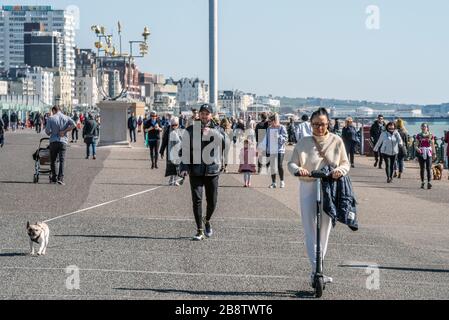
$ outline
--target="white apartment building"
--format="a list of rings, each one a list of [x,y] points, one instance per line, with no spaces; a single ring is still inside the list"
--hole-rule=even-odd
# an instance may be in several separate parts
[[[7,95],[8,93],[8,82],[6,81],[0,81],[0,95]]]
[[[24,65],[24,23],[42,23],[46,32],[59,32],[64,40],[63,49],[63,65],[69,73],[72,78],[72,82],[74,81],[75,71],[75,18],[72,13],[64,10],[55,10],[50,6],[9,6],[3,5],[0,10],[0,68],[8,69],[12,67]]]
[[[258,97],[255,102],[255,103],[268,106],[272,111],[273,112],[279,112],[280,110],[281,104],[280,100],[276,99],[274,99],[270,96],[268,97]]]
[[[33,81],[29,78],[19,78],[19,79],[12,81],[8,81],[8,95],[15,96],[32,96],[36,95],[35,85]]]
[[[241,112],[247,112],[248,108],[255,103],[255,95],[242,92],[242,91],[237,90],[235,91],[224,91],[219,94],[219,98],[218,105],[220,112],[228,114],[237,114]]]
[[[75,98],[78,102],[78,104],[82,105],[95,106],[99,101],[99,96],[97,87],[96,78],[89,75],[83,76],[76,76],[75,81]]]
[[[39,67],[32,67],[27,74],[27,78],[34,83],[34,86],[36,94],[39,95],[42,102],[47,105],[53,105],[54,93],[54,76],[53,72],[44,69]]]
[[[63,68],[56,68],[54,69],[50,69],[54,74],[54,98],[53,100],[54,104],[58,105],[64,108],[68,108],[68,109],[72,108],[72,85],[71,76],[69,72]]]
[[[158,83],[154,85],[154,97],[153,106],[159,110],[172,110],[176,106],[177,102],[177,94],[178,88],[176,83],[175,83],[170,79],[163,84]]]
[[[197,79],[183,78],[177,82],[177,103],[181,106],[191,106],[209,102],[209,88],[205,81]]]

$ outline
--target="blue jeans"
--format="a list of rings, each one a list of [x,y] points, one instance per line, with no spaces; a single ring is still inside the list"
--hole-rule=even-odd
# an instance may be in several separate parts
[[[396,161],[394,165],[394,169],[395,171],[399,170],[399,173],[403,173],[404,172],[405,162],[405,156],[401,154],[399,154]]]
[[[97,142],[96,139],[92,139],[91,141],[86,142],[86,157],[89,157],[90,155],[90,146],[92,146],[92,155],[95,156],[96,156],[96,146]]]

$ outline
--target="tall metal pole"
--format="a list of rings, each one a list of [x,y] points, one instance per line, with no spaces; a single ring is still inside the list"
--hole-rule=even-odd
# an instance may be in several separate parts
[[[210,97],[209,101],[215,108],[218,112],[218,0],[209,0],[209,54],[210,64],[209,68],[210,78],[209,76],[210,84]]]

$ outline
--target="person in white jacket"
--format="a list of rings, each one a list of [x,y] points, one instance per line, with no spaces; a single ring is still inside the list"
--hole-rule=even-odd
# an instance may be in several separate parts
[[[326,109],[321,108],[312,115],[311,120],[313,132],[313,136],[303,138],[298,143],[295,148],[291,159],[288,166],[290,173],[295,176],[299,176],[300,182],[299,192],[301,216],[305,234],[305,242],[312,269],[311,280],[311,286],[313,281],[316,268],[316,226],[317,180],[309,177],[312,171],[321,169],[329,165],[335,168],[332,173],[333,179],[338,179],[349,174],[350,168],[350,164],[343,140],[337,135],[330,133],[329,128],[330,120],[329,115]],[[327,214],[323,214],[320,239],[321,243],[322,260],[326,256],[329,238],[332,225],[331,219]],[[332,278],[325,276],[324,279],[326,284],[332,282]]]
[[[280,177],[280,187],[281,189],[285,188],[284,173],[284,168],[283,163],[286,150],[286,145],[288,141],[288,136],[287,129],[280,123],[280,119],[278,114],[273,114],[269,119],[269,126],[266,134],[260,146],[260,149],[265,151],[268,159],[271,171],[272,184],[268,187],[271,189],[277,188],[276,179],[278,173]]]
[[[374,148],[374,152],[379,152],[380,150],[381,155],[385,162],[386,166],[387,183],[392,183],[393,181],[394,168],[400,148],[402,148],[404,143],[399,133],[396,129],[396,125],[395,122],[391,122],[386,125],[387,130],[382,133],[375,147]]]
[[[298,125],[295,129],[296,142],[297,141],[298,142],[305,137],[313,136],[312,135],[312,129],[310,121],[309,123],[309,119],[308,115],[303,115],[302,118],[302,123]]]

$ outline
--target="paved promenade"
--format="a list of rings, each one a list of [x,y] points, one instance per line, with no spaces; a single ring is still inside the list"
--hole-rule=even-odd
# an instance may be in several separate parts
[[[38,185],[32,183],[34,164],[32,157],[40,137],[31,131],[6,134],[7,143],[0,153],[0,299],[292,299],[312,299],[313,295],[308,284],[309,264],[303,243],[303,233],[298,210],[298,180],[287,174],[286,189],[269,190],[269,176],[254,176],[252,189],[244,189],[241,175],[231,173],[221,177],[218,208],[213,220],[215,234],[212,239],[197,243],[190,240],[195,232],[188,182],[180,188],[168,187],[164,177],[165,161],[161,162],[159,171],[150,171],[149,152],[139,144],[129,149],[98,149],[98,160],[85,160],[84,144],[73,145],[68,149],[65,186],[52,185],[43,177]],[[351,173],[358,199],[360,231],[355,233],[341,223],[332,232],[324,273],[335,278],[322,299],[449,299],[449,182],[445,171],[443,181],[434,183],[434,191],[421,190],[416,163],[409,163],[403,180],[387,185],[384,171],[372,167],[372,159],[358,157]],[[39,258],[27,256],[29,246],[25,228],[27,220],[35,222],[54,218],[49,224],[51,233],[47,255]],[[68,290],[66,283],[72,273],[65,273],[68,266],[79,267],[79,289]],[[378,266],[379,282],[370,281],[367,266]],[[86,208],[90,210],[67,215]]]

